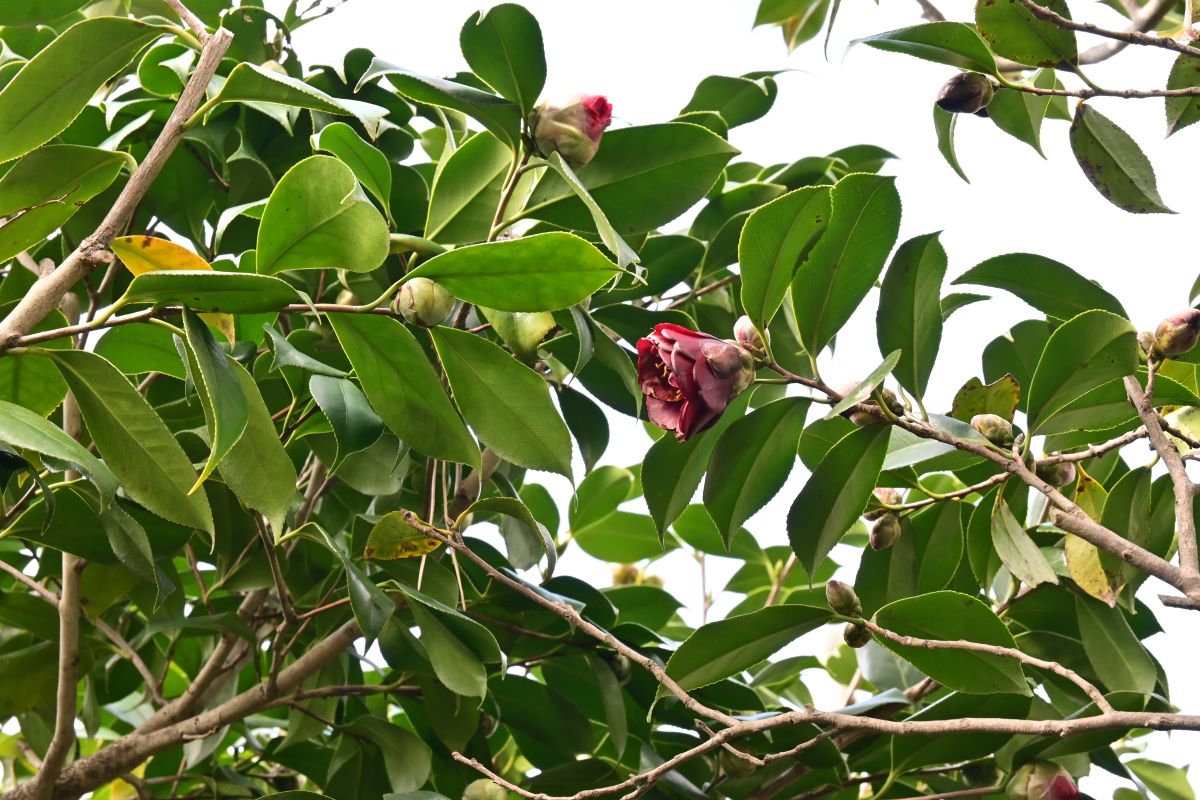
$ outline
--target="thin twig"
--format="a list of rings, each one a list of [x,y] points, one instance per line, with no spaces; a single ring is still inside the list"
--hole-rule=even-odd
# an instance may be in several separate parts
[[[207,29],[203,22],[194,14],[179,0],[164,0],[203,44],[208,42],[209,36]]]
[[[1200,49],[1182,44],[1170,38],[1154,36],[1135,30],[1128,30],[1117,31],[1103,28],[1092,23],[1074,21],[1062,16],[1032,0],[1019,0],[1035,17],[1063,29],[1090,34],[1127,43],[1161,48],[1200,58]]]

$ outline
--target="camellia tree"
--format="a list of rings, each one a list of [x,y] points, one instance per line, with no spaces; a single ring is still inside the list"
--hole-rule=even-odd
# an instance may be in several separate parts
[[[416,800],[707,798],[1078,798],[1077,779],[1103,768],[1162,798],[1192,797],[1178,766],[1126,755],[1147,731],[1200,731],[1200,719],[1171,704],[1167,676],[1141,641],[1161,629],[1137,590],[1154,576],[1168,605],[1200,610],[1193,459],[1200,311],[1185,309],[1140,335],[1116,297],[1063,264],[1032,254],[997,254],[957,280],[1013,293],[1032,307],[1030,318],[997,335],[951,399],[925,396],[946,317],[981,295],[944,292],[948,256],[935,233],[897,242],[902,207],[882,149],[863,144],[766,167],[740,157],[727,132],[768,113],[778,90],[771,73],[706,77],[684,109],[655,125],[609,128],[613,109],[602,95],[543,103],[546,66],[538,22],[520,5],[503,4],[467,19],[460,42],[470,73],[434,79],[359,49],[338,65],[305,68],[291,48],[291,32],[329,10],[294,2],[280,14],[218,0],[8,0],[0,5],[0,304],[0,462],[3,478],[0,574],[0,789],[9,800],[253,797]],[[1167,94],[1173,130],[1197,119],[1196,49],[1154,32],[1184,0],[1127,4],[1128,32],[1072,22],[1062,1],[982,0],[975,23],[932,22],[865,41],[967,70],[943,89],[936,114],[946,154],[955,112],[985,112],[1004,130],[1033,140],[1062,95]],[[1163,211],[1148,163],[1124,133],[1083,103],[1069,133],[1077,156],[1104,195],[1130,211]],[[724,591],[742,599],[726,617],[687,627],[677,597],[644,574],[644,563],[678,547],[742,562]],[[847,387],[826,384],[816,362],[877,284],[880,364]],[[1178,51],[1168,90],[1100,90],[1079,68],[1127,43]],[[838,2],[769,0],[758,11],[794,45],[818,34]],[[809,474],[787,513],[788,546],[764,545],[742,525],[781,491],[793,470]],[[655,440],[639,466],[603,465],[611,414],[643,419]],[[555,569],[568,547],[618,565],[612,586],[595,586]],[[787,646],[826,625],[841,626],[846,645],[823,662]],[[853,706],[817,708],[804,682],[814,670],[851,689]],[[853,586],[833,579],[837,543],[862,550]],[[1115,41],[1097,56],[1074,46],[1076,29]],[[543,472],[572,480],[566,504],[538,481]],[[685,233],[673,221],[700,205]]]

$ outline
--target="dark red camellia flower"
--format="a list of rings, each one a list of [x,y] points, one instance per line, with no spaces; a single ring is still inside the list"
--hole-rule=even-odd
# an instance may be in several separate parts
[[[638,340],[638,372],[641,389],[645,395],[649,420],[663,429],[674,432],[678,441],[682,442],[715,423],[727,406],[731,398],[746,388],[753,379],[754,367],[751,355],[736,344],[674,324],[661,323],[646,337]]]
[[[1059,774],[1052,782],[1049,795],[1052,800],[1077,800],[1080,796],[1077,786],[1069,775]]]

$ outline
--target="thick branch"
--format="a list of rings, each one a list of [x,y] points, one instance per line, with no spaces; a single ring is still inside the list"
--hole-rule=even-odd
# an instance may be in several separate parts
[[[54,735],[43,759],[42,767],[35,779],[30,782],[33,797],[43,800],[51,797],[55,782],[75,741],[74,727],[76,714],[79,653],[80,580],[83,562],[75,556],[64,551],[62,555],[62,589],[59,596],[59,656]]]

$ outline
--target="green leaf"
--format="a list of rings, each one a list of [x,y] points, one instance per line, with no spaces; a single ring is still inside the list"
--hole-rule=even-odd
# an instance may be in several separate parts
[[[607,733],[612,740],[617,753],[624,753],[628,735],[628,724],[621,686],[613,669],[609,664],[593,652],[589,651],[586,656],[596,687],[599,692],[604,713]]]
[[[81,146],[60,144],[41,147],[20,159],[0,179],[0,217],[8,218],[0,225],[0,261],[6,261],[26,249],[38,244],[63,225],[87,202],[111,185],[125,166],[134,166],[128,154]]]
[[[963,640],[1012,648],[1016,647],[1013,637],[1002,621],[981,600],[953,591],[941,591],[895,601],[880,609],[873,620],[882,627],[901,635],[944,641]],[[1030,695],[1020,663],[1013,659],[990,654],[960,650],[926,649],[922,647],[903,645],[886,638],[878,638],[879,642],[934,680],[953,690],[968,694],[1012,693]]]
[[[541,375],[521,364],[505,351],[480,336],[455,329],[440,327],[432,330],[431,335],[458,405],[482,441],[502,458],[520,466],[556,472],[570,478],[572,445],[569,432],[550,399],[549,389]]]
[[[412,447],[428,456],[479,468],[480,463],[479,449],[447,395],[425,353],[411,332],[396,320],[377,315],[363,314],[330,315],[331,324],[355,371],[366,395],[387,426]]]
[[[359,182],[376,200],[390,219],[389,207],[392,188],[392,167],[384,153],[361,138],[351,126],[339,121],[331,123],[311,137],[312,148],[333,154],[350,168]]]
[[[969,423],[974,416],[981,414],[996,414],[1011,422],[1020,400],[1021,388],[1012,374],[1008,373],[990,384],[985,385],[977,378],[971,378],[959,389],[953,400],[951,416],[961,421]]]
[[[1165,102],[1168,136],[1200,120],[1200,96],[1185,96],[1181,97],[1168,97]],[[1200,59],[1181,53],[1173,64],[1167,82],[1167,89],[1182,89],[1200,86]]]
[[[901,384],[918,398],[924,397],[941,341],[942,325],[940,294],[948,259],[936,232],[908,240],[896,252],[882,282],[877,319],[878,342],[882,353],[898,349],[901,354],[892,373]]]
[[[959,115],[945,110],[935,104],[933,108],[933,118],[938,148],[944,159],[964,182],[970,182],[959,162],[955,147],[954,137]]]
[[[269,411],[259,391],[256,381],[244,367],[233,361],[229,362],[245,400],[248,416],[245,431],[240,439],[229,451],[219,466],[220,476],[241,501],[263,515],[277,535],[283,532],[284,520],[296,491],[297,472],[294,464],[280,441]]]
[[[1037,18],[1029,8],[1019,0],[978,0],[976,7],[976,27],[995,54],[1027,66],[1056,67],[1064,63],[1075,63],[1078,58],[1078,48],[1074,31],[1060,27],[1054,23]],[[1063,17],[1070,18],[1070,13],[1065,0],[1045,0],[1044,7]]]
[[[488,238],[506,174],[512,164],[513,154],[507,145],[488,132],[480,132],[470,138],[440,162],[432,187],[425,225],[425,236],[442,244],[464,244],[480,242]]]
[[[330,546],[337,554],[345,569],[347,581],[347,591],[355,618],[368,646],[378,638],[384,627],[395,611],[395,604],[348,556],[330,542]]]
[[[28,26],[45,24],[49,21],[56,20],[88,4],[86,0],[7,0],[0,9],[0,25],[9,26]]]
[[[0,164],[29,152],[56,136],[69,126],[103,85],[125,67],[143,47],[166,32],[165,27],[121,17],[97,17],[81,21],[66,30],[25,64],[0,92]]]
[[[1105,198],[1121,209],[1134,213],[1175,213],[1164,204],[1158,192],[1153,166],[1133,139],[1122,129],[1084,102],[1078,106],[1070,130],[1070,143],[1077,161],[1088,179]]]
[[[675,547],[674,540],[668,540],[664,543],[657,531],[653,520],[645,515],[624,511],[615,511],[603,517],[595,523],[574,531],[574,540],[583,551],[596,558],[613,563],[631,563],[660,556],[666,551]]]
[[[1097,521],[1128,541],[1143,547],[1150,546],[1152,538],[1152,478],[1149,468],[1139,467],[1128,472],[1110,486],[1100,517]],[[1099,557],[1100,564],[1108,573],[1117,577],[1117,583],[1122,584],[1132,581],[1140,573],[1118,557],[1101,551]]]
[[[1046,343],[1031,383],[1028,397],[1031,434],[1036,432],[1072,401],[1084,393],[1112,380],[1134,374],[1138,365],[1138,347],[1135,330],[1128,320],[1106,311],[1092,310],[1074,317],[1055,330]]]
[[[118,370],[102,358],[86,351],[64,350],[47,353],[55,362],[75,397],[89,432],[100,453],[128,496],[164,519],[214,534],[212,514],[204,492],[188,493],[197,478],[190,460],[157,413]]]
[[[879,424],[858,429],[836,443],[819,463],[789,510],[787,524],[789,540],[802,565],[812,575],[844,533],[852,526],[865,508],[875,486],[886,454],[891,425]]]
[[[1130,691],[1145,695],[1153,693],[1157,678],[1155,663],[1131,629],[1122,610],[1111,608],[1095,600],[1076,595],[1075,602],[1082,644],[1094,671],[1108,691]]]
[[[384,423],[376,413],[361,390],[350,380],[315,374],[309,380],[309,390],[314,400],[330,422],[337,444],[337,451],[329,470],[334,472],[346,456],[365,449],[376,442],[383,432]]]
[[[44,417],[49,416],[62,402],[67,394],[67,387],[54,364],[43,356],[30,354],[9,354],[0,360],[0,399],[29,409]],[[33,327],[30,332],[34,333],[66,327],[68,322],[60,310],[53,309],[44,319]],[[72,343],[69,337],[42,342],[40,347],[54,349],[68,349]],[[8,315],[16,303],[0,306],[0,314]],[[172,344],[171,356],[177,366],[180,362]]]
[[[742,523],[764,506],[782,488],[796,460],[796,450],[810,404],[808,398],[786,397],[768,404],[733,422],[721,436],[709,461],[704,492],[704,503],[728,547]]]
[[[832,615],[828,609],[799,605],[786,604],[772,606],[701,626],[678,647],[668,660],[665,669],[667,675],[672,678],[686,691],[703,687],[737,674],[761,662],[801,636],[827,623]],[[659,696],[667,696],[667,691],[660,687]]]
[[[400,793],[414,791],[428,783],[432,765],[432,752],[428,744],[413,732],[384,718],[364,714],[353,720],[345,729],[349,733],[364,736],[377,745],[383,756],[384,766],[392,791]]]
[[[1015,578],[1032,587],[1044,583],[1058,584],[1058,580],[1053,569],[1041,551],[1014,516],[1004,499],[998,498],[993,508],[991,519],[992,543],[1001,560]]]
[[[16,449],[31,450],[40,454],[48,465],[54,465],[58,469],[72,468],[77,470],[96,486],[105,505],[111,501],[119,487],[118,479],[109,468],[80,444],[55,425],[29,409],[4,401],[0,401],[0,441]]]
[[[543,554],[547,557],[546,580],[553,574],[557,556],[555,545],[546,527],[536,520],[527,506],[515,497],[494,496],[478,500],[466,509],[458,520],[460,524],[465,517],[472,514],[496,514],[502,517],[499,527],[505,542],[509,563],[518,570],[527,569],[537,564]]]
[[[986,286],[1007,291],[1049,316],[1066,321],[1085,311],[1099,309],[1121,316],[1127,315],[1120,301],[1094,281],[1088,279],[1064,264],[1043,256],[1025,253],[1010,253],[985,260],[953,281],[955,285],[969,284]]]
[[[183,322],[191,357],[197,369],[192,369],[192,377],[201,400],[210,433],[210,455],[189,493],[194,493],[240,439],[246,428],[249,415],[248,407],[230,359],[214,338],[206,325],[186,306],[183,310]]]
[[[389,243],[387,223],[362,193],[351,169],[336,158],[317,155],[302,160],[289,169],[274,188],[262,215],[257,237],[257,269],[258,273],[273,274],[287,270],[331,268],[357,272],[368,272],[380,266],[387,257]]]
[[[532,110],[544,86],[546,75],[546,64],[540,27],[535,17],[521,5],[505,3],[474,14],[465,22],[460,35],[461,50],[472,71],[505,98],[512,101],[527,115]]]
[[[957,311],[969,305],[990,299],[989,296],[972,293],[952,293],[943,297],[941,301],[941,309],[943,324]]]
[[[300,300],[299,296],[294,288],[282,280],[271,276],[246,273],[194,270],[164,270],[137,275],[130,283],[125,296],[129,303],[174,303],[184,305],[196,311],[235,313],[252,313],[277,311]]]
[[[423,556],[434,551],[443,544],[439,540],[427,535],[411,525],[402,511],[392,511],[382,516],[372,528],[368,536],[364,551],[364,558],[376,560],[392,560]]]
[[[385,75],[398,92],[414,102],[455,110],[471,116],[497,137],[515,150],[520,145],[521,110],[516,104],[491,94],[456,82],[419,75],[376,58],[359,80],[357,90],[377,78]]]
[[[331,367],[324,363],[303,352],[291,343],[269,323],[264,323],[263,329],[271,340],[273,355],[271,370],[278,371],[285,367],[295,367],[314,374],[337,378],[344,377],[348,374],[341,370]]]
[[[972,25],[956,22],[943,22],[923,24],[882,33],[856,40],[850,44],[863,43],[878,49],[905,54],[966,70],[995,74],[997,68],[994,56]]]
[[[988,118],[992,120],[998,128],[1019,140],[1028,144],[1040,155],[1044,156],[1040,138],[1041,126],[1053,97],[1003,87],[996,90],[992,100],[987,107]]]
[[[807,257],[828,226],[831,207],[831,190],[826,185],[800,188],[761,206],[749,215],[741,232],[738,249],[738,257],[741,273],[741,300],[745,311],[761,330],[768,325],[783,301],[797,268]]]
[[[731,129],[761,118],[771,109],[778,92],[776,83],[770,75],[760,77],[712,75],[705,78],[699,83],[690,100],[679,113],[684,114],[696,111],[712,111],[718,113]]]
[[[582,301],[614,277],[618,268],[596,248],[579,237],[564,232],[551,232],[517,239],[461,247],[430,259],[408,274],[408,278],[423,277],[435,280],[457,297],[464,301],[505,311],[522,312],[558,310]]]
[[[959,733],[952,736],[925,737],[911,736],[891,736],[892,769],[906,771],[926,766],[965,762],[992,755],[1013,737],[1009,734],[980,733],[975,734]],[[1026,719],[1031,705],[1031,698],[1013,694],[976,695],[959,693],[952,693],[921,709],[906,719],[916,721],[949,720],[978,717]]]
[[[607,419],[601,408],[586,395],[568,387],[562,387],[558,394],[559,405],[566,423],[577,443],[584,463],[585,474],[591,472],[607,448],[609,441],[609,429]]]
[[[552,153],[546,162],[573,191],[588,209],[592,216],[593,225],[606,248],[616,256],[618,266],[623,269],[640,262],[639,256],[613,228],[606,215],[572,169],[562,157],[560,153]]]
[[[624,236],[652,230],[673,220],[698,201],[708,192],[728,161],[739,152],[720,137],[697,125],[675,122],[617,129],[607,132],[595,158],[577,171],[578,178],[605,213],[616,232]],[[537,219],[566,228],[588,230],[593,223],[592,213],[571,188],[556,174],[547,173],[536,184],[520,217]]]
[[[894,350],[860,382],[825,414],[823,419],[829,420],[840,415],[855,405],[869,400],[875,389],[881,385],[889,374],[894,370],[902,355],[902,350]]]
[[[251,63],[240,63],[233,68],[216,93],[205,106],[210,111],[223,103],[238,102],[254,104],[262,103],[304,108],[328,114],[357,117],[372,137],[376,137],[381,129],[382,118],[388,114],[387,108],[359,101],[337,99],[297,78]]]
[[[810,354],[818,354],[833,339],[877,280],[898,233],[901,209],[893,178],[855,173],[842,179],[832,190],[832,213],[828,229],[796,272],[792,284],[792,299],[801,340]]]
[[[1146,759],[1133,759],[1123,763],[1161,800],[1196,800],[1195,792],[1188,781],[1188,769]]]
[[[163,597],[163,587],[159,580],[154,561],[154,556],[145,529],[116,503],[101,512],[99,516],[100,524],[114,553],[123,565],[143,580],[155,585],[159,599]]]

